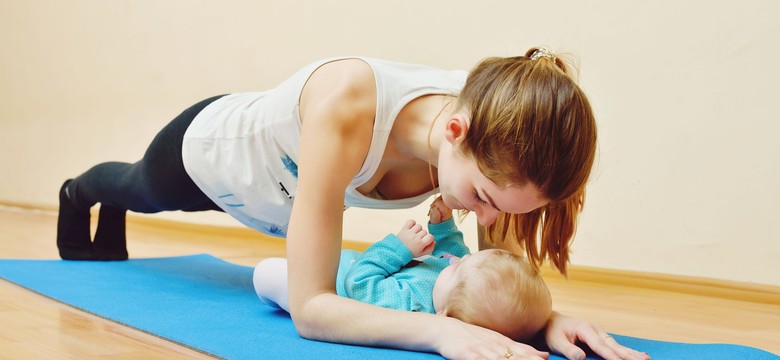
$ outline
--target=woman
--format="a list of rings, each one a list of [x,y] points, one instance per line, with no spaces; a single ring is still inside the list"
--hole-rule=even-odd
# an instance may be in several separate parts
[[[403,208],[420,204],[438,189],[448,207],[474,212],[481,226],[488,226],[488,240],[506,236],[516,239],[536,265],[548,258],[564,273],[569,245],[596,148],[596,125],[586,97],[567,74],[563,62],[544,49],[531,49],[524,57],[486,59],[469,74],[366,58],[328,59],[307,66],[274,89],[263,93],[230,94],[205,100],[182,113],[157,135],[141,161],[134,164],[112,163],[99,164],[72,181],[66,181],[61,190],[57,241],[62,259],[126,260],[124,217],[126,209],[147,213],[165,210],[222,210],[258,231],[286,237],[290,287],[289,302],[291,315],[300,336],[317,340],[438,352],[448,358],[544,358],[548,355],[494,332],[449,318],[384,309],[337,296],[335,290],[344,207]],[[617,343],[598,327],[554,313],[546,328],[546,339],[552,350],[574,359],[585,356],[574,344],[579,338],[607,359],[648,358]],[[102,202],[94,243],[89,238],[89,207]],[[541,250],[537,250],[536,229],[542,227]]]

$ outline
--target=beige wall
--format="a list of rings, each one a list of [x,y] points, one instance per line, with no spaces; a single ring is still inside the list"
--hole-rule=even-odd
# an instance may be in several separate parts
[[[217,93],[268,89],[304,63],[334,55],[362,55],[466,70],[484,56],[517,54],[539,44],[574,54],[580,63],[582,85],[591,98],[600,126],[600,156],[574,249],[573,264],[697,276],[779,285],[780,233],[780,123],[778,108],[780,71],[775,63],[780,56],[780,4],[773,0],[740,2],[616,1],[311,1],[76,0],[70,1],[0,0],[0,200],[54,206],[58,187],[65,178],[75,176],[96,163],[109,160],[136,161],[158,129],[190,103]],[[426,219],[423,208],[385,212],[350,209],[344,237],[373,241],[398,228],[404,218]],[[176,214],[165,217],[223,224],[238,224],[222,214],[197,215]],[[471,218],[464,227],[472,244],[474,231]]]

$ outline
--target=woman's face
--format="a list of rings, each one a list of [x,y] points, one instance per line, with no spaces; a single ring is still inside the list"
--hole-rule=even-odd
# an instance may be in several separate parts
[[[439,155],[438,171],[440,192],[443,200],[447,206],[453,209],[462,209],[474,212],[480,225],[485,226],[493,223],[500,212],[519,214],[527,213],[546,205],[549,201],[543,197],[535,184],[529,183],[521,186],[515,185],[504,187],[498,185],[483,175],[477,166],[476,161],[461,154],[453,144],[455,137],[452,137],[442,143]]]

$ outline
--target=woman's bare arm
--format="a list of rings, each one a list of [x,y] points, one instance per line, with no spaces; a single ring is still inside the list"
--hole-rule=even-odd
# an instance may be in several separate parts
[[[418,316],[367,305],[335,295],[335,282],[341,247],[344,195],[346,187],[362,165],[370,145],[376,102],[373,73],[368,65],[359,60],[347,60],[337,63],[326,64],[312,75],[301,98],[302,133],[299,160],[299,180],[287,240],[287,256],[289,260],[290,310],[298,332],[304,337],[333,342],[392,346],[420,350],[434,350],[433,330],[416,332],[412,334],[388,330],[416,328],[431,329],[435,326],[413,326],[433,323],[436,319],[432,316]]]

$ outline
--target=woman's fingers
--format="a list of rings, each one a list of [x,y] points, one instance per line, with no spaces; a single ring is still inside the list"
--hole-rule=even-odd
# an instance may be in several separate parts
[[[633,349],[624,346],[618,343],[613,337],[605,333],[604,342],[619,356],[616,358],[623,360],[650,360],[650,356],[646,353],[637,351]]]
[[[503,358],[507,359],[516,359],[515,356],[520,355],[519,359],[520,358],[543,359],[549,359],[549,353],[540,351],[528,345],[520,343],[515,343],[509,348],[508,348],[501,354]]]
[[[487,359],[504,360],[508,359],[515,360],[543,360],[548,359],[550,353],[539,351],[528,345],[516,342],[494,331],[473,325],[461,322],[455,319],[447,318],[450,322],[450,326],[445,327],[443,333],[444,338],[440,352],[443,356],[449,359]]]
[[[580,360],[585,358],[585,352],[575,345],[578,341],[584,342],[598,355],[608,360],[650,360],[649,355],[624,346],[620,344],[599,326],[558,313],[553,312],[545,330],[545,338],[550,349],[564,356],[570,360]]]
[[[463,358],[489,359],[504,360],[508,359],[513,360],[545,360],[549,358],[549,353],[539,351],[532,347],[521,343],[517,343],[509,341],[512,343],[506,344],[501,344],[494,342],[483,343],[477,350]]]
[[[602,357],[607,360],[619,360],[623,359],[613,348],[607,341],[610,340],[611,343],[616,344],[618,343],[608,334],[596,326],[591,326],[590,328],[580,332],[579,338],[587,344],[591,349]]]
[[[586,356],[585,352],[580,348],[575,345],[571,342],[565,339],[561,341],[551,341],[552,339],[548,340],[548,345],[556,352],[564,356],[569,360],[584,360]]]
[[[595,352],[606,360],[650,360],[649,355],[624,346],[618,343],[614,338],[599,327],[594,326],[591,331],[584,331],[580,334],[580,338]]]

